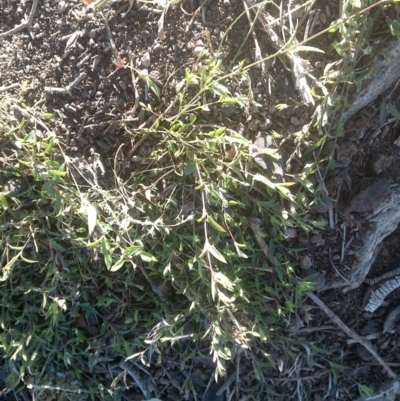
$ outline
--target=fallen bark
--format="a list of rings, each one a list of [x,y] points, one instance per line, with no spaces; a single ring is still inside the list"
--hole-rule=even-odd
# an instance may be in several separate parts
[[[370,227],[365,234],[363,241],[363,246],[352,254],[352,259],[349,265],[351,269],[346,281],[339,280],[329,284],[325,289],[334,288],[342,288],[345,293],[360,286],[364,282],[379,251],[379,247],[382,241],[396,229],[400,222],[400,186],[392,186],[391,192],[387,197],[376,209],[373,215],[368,218],[368,222]]]

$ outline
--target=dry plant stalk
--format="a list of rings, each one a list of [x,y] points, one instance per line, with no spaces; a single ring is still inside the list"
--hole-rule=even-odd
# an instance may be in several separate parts
[[[299,57],[295,48],[285,53],[291,64],[291,69],[296,86],[300,93],[304,103],[314,105],[315,102],[311,93],[311,89],[308,84],[306,77],[310,75],[308,69],[308,62]],[[274,48],[279,51],[285,48],[285,44],[272,28],[272,24],[273,18],[266,12],[263,14],[259,15],[259,19],[263,27],[263,31],[267,33]],[[255,4],[253,0],[245,0],[251,7]]]
[[[335,323],[347,334],[367,349],[386,371],[391,378],[395,379],[397,376],[388,365],[377,353],[370,342],[362,337],[352,329],[347,326],[320,298],[312,292],[307,292],[306,295],[314,301],[327,315],[331,320]]]

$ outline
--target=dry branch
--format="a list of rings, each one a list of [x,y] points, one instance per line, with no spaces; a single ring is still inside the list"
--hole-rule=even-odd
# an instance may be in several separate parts
[[[373,72],[370,78],[363,83],[363,88],[360,93],[346,103],[352,104],[350,109],[343,113],[340,122],[341,124],[345,124],[353,115],[373,101],[384,92],[390,88],[400,77],[400,65],[398,61],[400,57],[400,42],[396,39],[389,43],[386,50],[389,55],[390,53],[391,60],[382,57],[381,51],[375,58],[369,67],[373,70]]]
[[[8,31],[1,34],[0,35],[0,39],[2,39],[7,36],[18,32],[26,28],[27,28],[29,33],[31,27],[38,3],[38,0],[33,0],[31,11],[27,22],[26,23],[22,23],[19,25]]]
[[[286,52],[286,56],[289,60],[291,65],[291,71],[293,75],[295,83],[304,103],[314,105],[315,102],[311,93],[311,89],[307,82],[307,76],[311,77],[308,70],[308,62],[300,57],[295,47],[294,49]],[[269,14],[265,12],[258,17],[263,27],[263,29],[268,35],[274,48],[279,51],[285,48],[285,44],[281,38],[276,33],[272,27],[273,18]],[[251,7],[256,4],[254,0],[245,0],[250,7],[255,11],[255,8]]]
[[[328,308],[328,307],[318,296],[311,292],[307,292],[306,295],[314,301],[327,315],[331,320],[335,323],[347,334],[355,340],[366,348],[381,365],[386,371],[391,378],[396,378],[397,376],[387,364],[377,353],[370,342],[365,339],[358,334],[352,329],[347,326],[333,311]]]

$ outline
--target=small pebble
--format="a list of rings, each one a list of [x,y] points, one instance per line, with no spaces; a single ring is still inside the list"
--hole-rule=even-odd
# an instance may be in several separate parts
[[[265,120],[261,121],[260,128],[260,129],[264,130],[268,130],[272,125],[272,123],[271,119],[267,118]]]
[[[196,46],[193,50],[194,55],[197,57],[199,57],[202,52],[204,48],[204,46]]]
[[[259,129],[260,123],[258,120],[254,120],[254,119],[250,121],[249,125],[249,129],[252,131],[257,131]]]
[[[325,241],[322,236],[322,233],[318,233],[320,234],[313,235],[310,240],[312,244],[319,246],[322,246],[325,242]]]
[[[301,124],[301,122],[296,118],[298,117],[292,116],[290,120],[292,125],[297,126]]]
[[[65,9],[66,11],[67,5],[66,1],[62,0],[58,3],[58,12],[60,13],[64,13]]]
[[[147,51],[143,56],[141,60],[141,63],[142,67],[147,68],[149,68],[151,64],[150,57],[150,55]]]
[[[287,228],[284,233],[285,237],[290,238],[296,238],[297,236],[297,230],[294,228]]]
[[[311,256],[306,255],[300,259],[300,267],[303,269],[310,269],[313,265],[313,263],[310,257]]]

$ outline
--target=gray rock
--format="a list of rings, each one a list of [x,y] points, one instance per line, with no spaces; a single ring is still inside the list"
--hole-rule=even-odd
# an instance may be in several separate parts
[[[143,68],[149,68],[151,64],[150,54],[147,51],[143,56],[141,60],[141,64]]]
[[[313,265],[313,263],[310,257],[310,256],[307,255],[301,258],[299,263],[301,268],[305,270],[306,270],[310,269]]]

